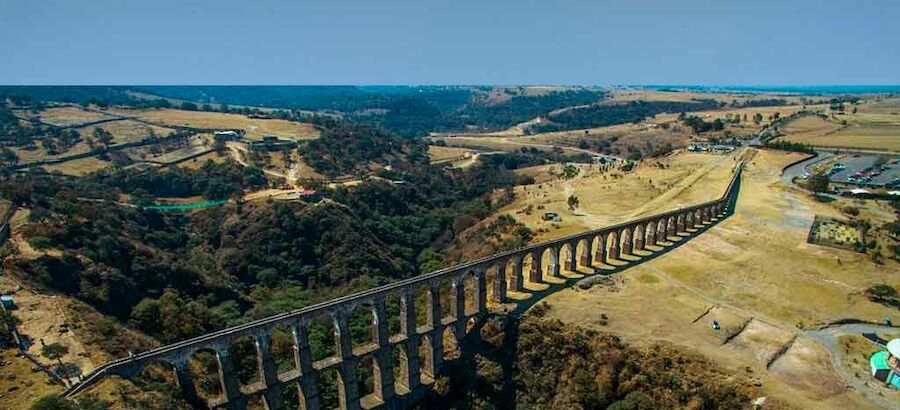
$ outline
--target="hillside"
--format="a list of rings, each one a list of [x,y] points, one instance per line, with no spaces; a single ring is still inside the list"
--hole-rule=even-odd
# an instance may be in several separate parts
[[[612,410],[682,408],[723,409],[746,408],[757,393],[749,377],[733,377],[707,361],[662,343],[647,349],[635,349],[611,334],[564,324],[556,320],[542,318],[551,306],[544,304],[535,307],[530,314],[520,321],[498,317],[488,321],[481,331],[482,340],[475,349],[475,355],[463,355],[436,381],[434,390],[417,409],[480,409],[487,408],[508,409],[521,408],[544,409],[608,409]]]

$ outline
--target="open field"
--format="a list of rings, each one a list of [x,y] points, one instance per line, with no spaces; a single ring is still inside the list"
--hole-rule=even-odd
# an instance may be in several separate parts
[[[29,354],[39,358],[46,365],[56,365],[55,361],[41,357],[41,341],[47,344],[58,343],[68,348],[68,353],[61,358],[64,363],[73,364],[86,373],[104,361],[108,357],[98,357],[93,360],[77,334],[79,330],[70,328],[66,305],[72,301],[67,297],[44,294],[25,289],[17,291],[14,295],[18,309],[12,312],[22,322],[18,327],[19,332],[29,338],[32,342],[28,349]],[[19,284],[10,278],[6,277],[0,277],[0,289],[8,290],[17,288]],[[95,352],[99,356],[101,352]]]
[[[318,138],[319,131],[309,124],[277,119],[264,119],[250,118],[244,115],[212,112],[188,111],[172,109],[144,110],[112,109],[108,111],[117,115],[137,118],[150,123],[210,129],[241,129],[245,131],[245,137],[252,139],[260,139],[265,135],[272,135],[287,139],[298,140]]]
[[[523,145],[583,147],[596,151],[605,145],[612,152],[624,157],[634,148],[641,148],[645,155],[654,155],[672,148],[684,147],[696,140],[705,140],[706,137],[694,135],[693,131],[677,121],[678,113],[661,114],[637,124],[624,124],[580,130],[574,130],[524,135],[524,127],[518,126],[502,131],[490,133],[457,135],[441,138],[450,146],[495,150],[516,150]],[[733,136],[746,137],[754,135],[772,121],[768,120],[776,113],[786,116],[803,109],[801,105],[742,108],[727,108],[689,113],[709,121],[728,116],[739,116],[742,120],[737,124],[727,123],[726,128]],[[759,125],[753,122],[754,114],[762,114],[763,120]],[[808,106],[807,109],[822,109],[826,106]]]
[[[894,105],[900,105],[900,99],[888,99],[860,104],[857,108],[857,113],[852,113],[849,105],[846,114],[835,115],[827,119],[823,119],[819,117],[805,117],[788,123],[783,129],[786,135],[782,139],[794,142],[799,142],[821,147],[854,148],[900,152],[900,109]]]
[[[77,130],[81,137],[80,141],[61,154],[49,155],[43,148],[37,147],[36,149],[28,150],[18,147],[11,148],[17,155],[20,163],[26,163],[51,159],[89,152],[91,148],[87,142],[88,138],[93,138],[94,128],[101,128],[111,133],[113,137],[112,145],[135,142],[139,141],[149,136],[151,131],[158,136],[165,136],[172,132],[172,129],[145,124],[135,121],[127,120],[115,121],[79,128]],[[97,169],[101,160],[87,158],[73,161],[75,164],[65,163],[48,167],[47,169],[58,169],[67,174],[77,175],[86,173]],[[66,109],[76,109],[67,106]]]
[[[90,147],[83,139],[66,151],[60,154],[52,155],[48,154],[43,148],[39,147],[29,150],[18,147],[13,147],[9,148],[19,157],[19,163],[27,163],[44,160],[53,159],[70,155],[85,153],[92,151]]]
[[[574,178],[566,179],[561,176],[562,164],[543,165],[519,169],[516,173],[534,178],[535,184],[515,186],[516,200],[502,208],[491,217],[483,220],[468,230],[475,230],[488,225],[501,215],[508,215],[529,228],[533,235],[533,241],[543,241],[607,226],[660,211],[676,209],[680,206],[695,204],[720,197],[730,180],[736,157],[710,154],[678,153],[663,158],[638,163],[633,171],[623,173],[618,166],[594,164],[575,164],[579,171]],[[462,252],[470,257],[482,255],[481,243],[463,243]],[[580,205],[574,212],[569,210],[567,200],[571,194],[579,198]],[[545,212],[554,212],[562,218],[557,223],[541,219]]]
[[[865,254],[807,244],[806,235],[815,215],[841,216],[833,206],[813,201],[808,195],[779,182],[780,168],[803,155],[751,150],[735,214],[677,249],[614,275],[615,287],[595,286],[589,290],[565,289],[546,298],[554,318],[607,331],[639,346],[666,343],[704,355],[733,370],[734,377],[748,377],[759,381],[766,396],[799,408],[878,408],[857,392],[846,387],[848,382],[836,372],[827,348],[808,338],[802,330],[841,319],[850,318],[879,322],[888,316],[897,319],[896,310],[869,301],[862,292],[875,283],[900,281],[900,267],[894,260],[878,265]],[[638,198],[620,195],[592,197],[583,192],[579,197],[581,204],[595,203],[596,209],[627,214],[627,208],[664,210],[666,202],[642,200],[641,195],[653,196],[648,174],[643,186],[633,182],[628,191]],[[727,181],[727,168],[716,172],[723,164],[697,162],[684,168],[709,169],[705,175],[683,189],[670,199],[671,203],[695,203],[720,190],[718,179]],[[698,172],[677,171],[678,156],[674,157],[670,168],[673,174]],[[867,397],[890,402],[874,391],[865,391]],[[566,235],[565,229],[552,230],[543,237]],[[663,180],[666,171],[660,170],[652,181]],[[720,323],[720,331],[710,328],[712,319]]]
[[[105,168],[109,166],[110,162],[102,160],[96,157],[88,157],[86,158],[76,159],[57,164],[43,166],[42,168],[49,172],[60,172],[65,175],[79,176],[83,176],[88,174]]]
[[[428,150],[428,155],[431,161],[438,161],[461,156],[472,153],[471,149],[456,147],[429,145]]]
[[[227,155],[220,155],[215,152],[210,152],[195,158],[179,163],[177,166],[182,168],[195,169],[199,168],[208,161],[212,161],[215,163],[223,163],[228,159]]]
[[[627,89],[617,89],[612,92],[612,97],[609,101],[619,102],[624,101],[635,101],[639,100],[652,101],[661,101],[682,102],[700,99],[711,99],[730,104],[735,100],[739,103],[743,103],[747,101],[772,98],[783,99],[790,103],[800,104],[800,97],[792,96],[780,96],[772,94],[727,93],[680,91],[643,90]]]
[[[781,130],[790,136],[790,140],[796,141],[795,138],[810,137],[819,137],[837,132],[843,127],[840,123],[836,121],[815,116],[807,116],[788,122]]]
[[[40,398],[45,396],[62,392],[63,386],[58,384],[49,376],[41,371],[36,371],[32,362],[25,358],[17,355],[16,349],[2,349],[0,353],[0,362],[4,363],[0,368],[0,408],[7,410],[25,410],[31,408],[32,404]]]
[[[40,112],[37,117],[41,122],[62,127],[69,127],[101,120],[110,119],[114,118],[114,116],[98,112],[85,110],[78,107],[70,106],[49,108]],[[30,118],[36,116],[29,112],[17,111],[18,115]]]
[[[162,137],[174,131],[172,129],[154,126],[130,120],[123,120],[121,121],[115,121],[77,129],[82,138],[93,137],[94,128],[100,128],[112,134],[113,138],[112,145],[139,141],[149,136],[151,132],[157,136]]]

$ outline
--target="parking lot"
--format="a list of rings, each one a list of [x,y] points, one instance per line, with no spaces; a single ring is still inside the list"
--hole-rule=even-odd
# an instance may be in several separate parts
[[[879,157],[876,155],[857,155],[843,157],[834,165],[841,164],[845,167],[843,169],[831,168],[837,171],[830,175],[831,182],[850,184],[864,186],[879,186],[900,185],[900,156],[894,155],[885,165],[875,168],[874,164]]]

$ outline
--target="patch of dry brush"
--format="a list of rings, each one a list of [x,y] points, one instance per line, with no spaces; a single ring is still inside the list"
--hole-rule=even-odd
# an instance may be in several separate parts
[[[448,365],[448,371],[438,379],[432,393],[419,408],[426,409],[513,409],[644,409],[667,408],[698,409],[730,409],[749,408],[757,390],[746,379],[724,373],[708,361],[682,353],[669,346],[655,346],[646,350],[630,347],[614,335],[569,325],[533,314],[520,321],[508,318],[494,318],[484,325],[475,355],[466,356]]]

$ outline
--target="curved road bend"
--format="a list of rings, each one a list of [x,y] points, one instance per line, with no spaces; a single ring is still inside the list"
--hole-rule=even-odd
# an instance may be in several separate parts
[[[826,160],[834,156],[834,154],[829,152],[817,150],[818,156],[812,157],[806,160],[791,166],[783,171],[781,178],[784,183],[793,184],[794,179],[798,178],[803,174],[809,170],[809,167]]]

